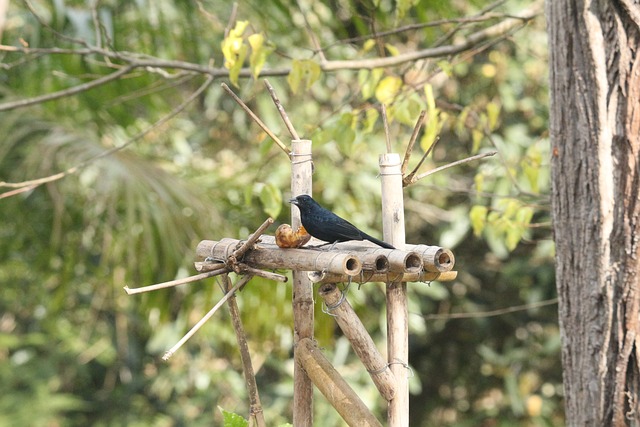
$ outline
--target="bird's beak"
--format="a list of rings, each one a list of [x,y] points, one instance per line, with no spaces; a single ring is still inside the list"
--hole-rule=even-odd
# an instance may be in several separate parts
[[[293,198],[289,200],[290,205],[291,204],[298,205],[297,199]]]

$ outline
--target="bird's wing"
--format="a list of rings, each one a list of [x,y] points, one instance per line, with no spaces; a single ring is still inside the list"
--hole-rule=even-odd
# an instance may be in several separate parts
[[[329,211],[325,211],[317,215],[309,215],[310,226],[306,227],[310,233],[321,240],[329,242],[355,240],[363,240],[359,230],[352,224]]]

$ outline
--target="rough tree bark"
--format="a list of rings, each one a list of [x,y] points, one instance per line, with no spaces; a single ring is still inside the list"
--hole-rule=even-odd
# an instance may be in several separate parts
[[[567,426],[611,426],[640,425],[639,391],[640,387],[640,323],[638,314],[640,306],[640,165],[638,156],[640,148],[640,9],[638,0],[547,0],[547,19],[550,49],[552,184],[552,196],[556,252],[556,272],[559,306]]]

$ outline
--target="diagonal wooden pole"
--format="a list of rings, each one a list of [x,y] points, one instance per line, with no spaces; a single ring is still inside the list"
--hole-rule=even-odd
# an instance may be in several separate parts
[[[389,402],[388,411],[388,427],[409,427],[408,336],[408,321],[407,290],[406,281],[387,282],[386,294],[387,312],[387,340],[388,362],[396,380],[396,394]],[[395,248],[403,250],[405,246],[403,191],[400,155],[396,153],[385,153],[380,156],[379,162],[382,191],[383,231],[384,240],[392,244]]]
[[[301,339],[308,338],[313,340],[314,313],[313,286],[306,272],[293,270],[293,301],[294,333],[294,355],[298,351],[296,347]],[[311,150],[312,142],[308,140],[293,140],[291,155],[291,189],[293,197],[302,194],[312,195],[312,159]],[[313,427],[313,384],[302,367],[297,362],[294,367],[293,425],[297,427]],[[301,224],[299,210],[291,205],[292,228],[297,229]]]

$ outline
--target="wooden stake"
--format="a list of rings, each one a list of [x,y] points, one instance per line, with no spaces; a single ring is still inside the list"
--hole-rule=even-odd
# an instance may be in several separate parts
[[[298,353],[300,349],[299,344],[301,340],[305,339],[311,342],[313,338],[314,310],[313,287],[305,272],[293,270],[293,296],[292,300],[294,324],[294,356],[297,362],[294,367],[293,425],[297,427],[313,427],[313,385],[309,377],[300,364]],[[291,189],[293,197],[303,194],[312,195],[312,176],[313,166],[312,161],[311,140],[293,140],[291,155]],[[291,227],[297,229],[301,224],[299,210],[292,205],[291,210]]]
[[[391,370],[396,379],[396,396],[389,402],[388,411],[388,427],[409,427],[408,336],[408,313],[406,289],[406,283],[401,281],[387,283],[387,333],[388,361],[391,365]],[[382,188],[383,232],[383,239],[399,249],[404,249],[405,243],[404,213],[402,175],[400,157],[397,153],[387,153],[380,156],[379,162]]]
[[[319,290],[319,294],[323,299],[330,315],[334,317],[337,323],[351,344],[355,352],[362,362],[382,396],[388,401],[394,397],[395,393],[395,379],[386,361],[377,349],[371,337],[350,304],[335,284],[325,284]]]
[[[266,427],[264,414],[260,399],[246,336],[243,325],[241,320],[239,308],[234,294],[229,298],[227,302],[239,348],[245,381],[250,404],[250,411],[249,418],[258,427]],[[227,275],[223,275],[223,280],[225,292],[229,292],[232,287],[231,281]]]
[[[296,364],[303,368],[318,388],[349,426],[356,427],[382,427],[381,423],[374,417],[355,392],[340,375],[322,353],[311,338],[302,338],[297,344],[295,351]],[[294,421],[293,425],[297,427],[301,425]]]

